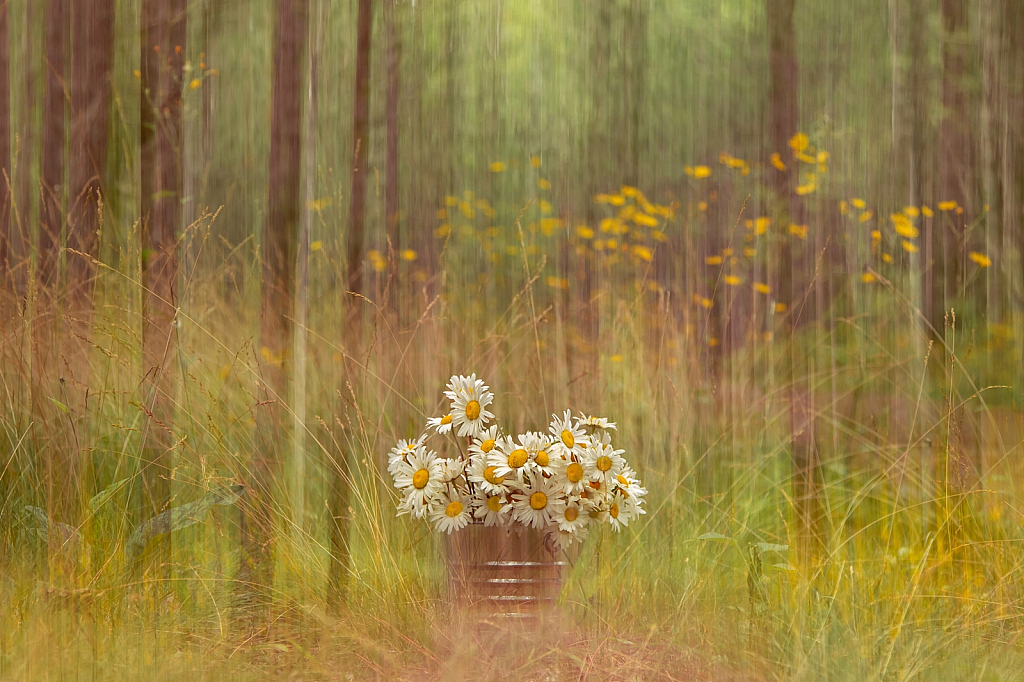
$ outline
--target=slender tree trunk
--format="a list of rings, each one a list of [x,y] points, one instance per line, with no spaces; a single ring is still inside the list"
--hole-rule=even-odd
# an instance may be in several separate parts
[[[110,101],[110,72],[113,54],[114,0],[72,0],[71,15],[72,34],[70,99],[71,103],[71,124],[69,170],[67,259],[69,328],[64,340],[65,353],[68,359],[69,392],[73,395],[84,395],[81,382],[86,381],[87,356],[82,339],[88,339],[92,308],[92,293],[95,270],[92,259],[98,257],[98,235],[101,225],[102,198],[105,179]]]
[[[0,320],[6,321],[8,297],[13,290],[13,280],[11,276],[12,241],[11,220],[12,196],[11,159],[11,138],[9,34],[8,23],[8,0],[0,0]]]
[[[357,390],[361,347],[361,319],[363,284],[362,271],[365,205],[366,160],[368,156],[367,137],[369,125],[369,88],[373,0],[358,0],[355,89],[353,121],[353,159],[350,204],[348,246],[348,292],[345,300],[347,311],[347,337],[346,349],[349,355],[347,366],[350,386]],[[329,572],[329,599],[336,608],[344,598],[346,577],[349,569],[348,528],[347,519],[350,453],[342,452],[335,471],[330,509],[333,520],[331,527],[332,560]],[[355,447],[354,433],[347,440],[348,448]]]
[[[11,263],[15,271],[13,275],[14,284],[18,299],[24,301],[29,293],[30,260],[32,251],[30,226],[33,222],[34,205],[37,194],[32,177],[33,156],[36,142],[35,110],[38,104],[38,90],[39,58],[36,25],[36,15],[38,3],[25,3],[24,18],[26,30],[22,32],[21,41],[23,59],[27,66],[24,70],[21,81],[24,97],[20,111],[18,147],[14,181],[14,193],[15,199],[12,230],[12,252]]]
[[[294,380],[292,393],[293,397],[293,521],[298,533],[305,533],[306,423],[307,324],[309,304],[309,265],[312,212],[311,205],[315,199],[316,181],[316,119],[319,85],[319,69],[324,33],[322,0],[316,0],[316,17],[312,23],[313,31],[309,32],[310,47],[308,51],[308,79],[306,113],[306,129],[304,147],[304,182],[300,229],[295,318],[296,322]]]
[[[33,412],[46,449],[46,479],[49,486],[48,513],[66,521],[71,512],[71,468],[74,462],[64,458],[74,448],[60,415],[48,399],[63,401],[57,380],[61,373],[59,353],[59,297],[66,156],[66,127],[67,95],[65,89],[68,68],[69,8],[68,0],[48,0],[45,16],[45,85],[42,119],[40,173],[40,222],[38,231],[35,310],[33,321]]]
[[[399,197],[399,116],[400,94],[401,44],[401,30],[399,24],[399,8],[394,0],[384,0],[386,12],[387,47],[386,56],[386,151],[385,184],[385,212],[387,236],[394,253],[398,254],[401,250],[400,235],[401,219]],[[399,304],[400,311],[405,307]],[[396,298],[393,293],[392,300]]]
[[[289,397],[293,329],[291,320],[293,313],[296,247],[299,226],[301,193],[303,52],[306,39],[308,0],[280,0],[278,6],[278,25],[274,59],[268,201],[267,217],[263,233],[262,260],[261,350],[259,392],[261,404],[257,409],[257,434],[253,456],[250,506],[244,524],[245,576],[257,590],[269,592],[273,582],[273,488],[288,441],[287,434],[288,415],[284,406]]]
[[[143,0],[141,8],[141,189],[144,301],[143,356],[146,381],[145,406],[149,416],[143,431],[143,465],[145,469],[146,503],[151,514],[160,512],[169,500],[168,482],[172,464],[171,459],[176,442],[173,431],[172,370],[176,349],[176,310],[178,295],[178,246],[181,224],[182,68],[185,60],[186,0]]]
[[[957,264],[962,252],[959,234],[974,214],[974,204],[971,183],[971,148],[970,121],[967,110],[967,100],[963,83],[968,52],[968,8],[965,0],[941,0],[940,6],[943,28],[941,101],[944,114],[939,127],[939,201],[957,201],[963,212],[944,212],[931,235],[929,268],[931,272],[929,291],[931,298],[926,314],[933,329],[933,339],[943,342],[947,297],[956,296],[961,273]],[[944,366],[943,353],[939,352],[935,358]]]
[[[781,385],[788,387],[791,443],[793,463],[793,495],[799,553],[806,562],[817,550],[820,540],[819,468],[814,430],[814,405],[813,394],[807,385],[803,362],[797,355],[793,339],[796,289],[793,280],[793,260],[790,236],[785,231],[790,222],[799,221],[800,205],[793,189],[795,163],[790,158],[788,141],[799,129],[798,90],[799,76],[793,20],[795,0],[767,0],[770,75],[769,92],[769,137],[771,152],[778,154],[789,163],[790,170],[782,173],[773,168],[766,170],[772,175],[779,208],[777,229],[784,235],[779,241],[777,299],[789,306],[784,318],[787,341]]]
[[[65,88],[67,79],[69,28],[69,0],[49,0],[47,7],[45,36],[46,44],[41,167],[41,197],[37,273],[40,301],[44,303],[47,315],[52,315],[51,305],[59,285],[59,271],[63,217],[63,193],[66,159],[66,129],[67,95]],[[36,320],[44,326],[53,327],[53,319]]]

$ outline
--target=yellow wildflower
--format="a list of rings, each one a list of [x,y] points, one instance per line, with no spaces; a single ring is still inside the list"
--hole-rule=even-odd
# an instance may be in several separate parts
[[[899,235],[908,239],[913,239],[919,237],[919,231],[913,224],[908,217],[902,214],[891,214],[890,218],[893,224],[894,229]]]
[[[970,252],[969,255],[970,260],[971,260],[977,264],[982,268],[989,267],[991,264],[991,260],[985,255],[981,253],[977,252]]]
[[[795,153],[800,153],[807,149],[809,142],[808,135],[799,132],[791,137],[788,143]]]
[[[641,245],[634,245],[631,250],[632,254],[639,259],[649,262],[653,259],[653,251],[648,247]]]

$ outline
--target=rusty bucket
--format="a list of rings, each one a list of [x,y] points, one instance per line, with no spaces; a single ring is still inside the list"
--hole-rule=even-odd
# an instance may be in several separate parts
[[[488,622],[496,625],[521,623],[529,627],[555,613],[557,601],[570,567],[564,553],[554,554],[546,547],[540,532],[525,529],[520,532],[504,528],[473,525],[449,536],[446,548],[449,601],[461,614],[479,622]]]

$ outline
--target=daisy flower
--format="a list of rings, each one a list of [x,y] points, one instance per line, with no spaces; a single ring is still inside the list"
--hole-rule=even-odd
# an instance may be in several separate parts
[[[602,417],[587,416],[581,412],[576,425],[594,427],[602,429],[609,429],[614,430],[617,428],[615,422],[609,422],[608,418]]]
[[[573,455],[567,455],[563,451],[556,456],[551,457],[549,468],[553,474],[553,478],[561,487],[564,493],[568,495],[577,495],[583,490],[586,483],[584,468]]]
[[[436,500],[437,495],[441,494],[442,488],[438,487],[430,493],[424,493],[418,490],[409,489],[404,492],[402,501],[398,505],[398,517],[407,514],[415,519],[425,519]]]
[[[617,532],[623,527],[627,526],[629,521],[646,512],[635,503],[620,492],[615,492],[610,499],[610,503],[607,510],[601,513],[602,520],[609,522]]]
[[[410,511],[424,508],[435,495],[439,492],[442,485],[442,464],[433,451],[427,451],[423,446],[419,446],[413,453],[406,455],[405,461],[401,461],[397,466],[394,475],[394,486],[404,491]]]
[[[466,471],[467,479],[483,492],[489,495],[504,494],[509,490],[506,478],[496,473],[497,467],[489,462],[486,456],[471,453],[469,464]]]
[[[586,510],[584,510],[578,502],[569,501],[564,507],[554,514],[554,521],[558,526],[560,530],[567,531],[573,533],[584,528],[592,520]]]
[[[482,519],[485,527],[505,525],[510,519],[510,512],[512,505],[506,502],[504,496],[499,494],[488,495],[487,493],[478,492],[475,499],[475,507],[473,515],[476,519]]]
[[[646,488],[642,487],[633,470],[627,464],[623,469],[621,473],[615,476],[616,490],[621,492],[632,501],[636,503],[640,503],[642,499],[648,492]]]
[[[468,498],[464,498],[456,489],[451,492],[442,491],[430,507],[429,518],[439,532],[449,533],[460,530],[470,523],[472,518],[472,507]]]
[[[426,438],[426,433],[415,439],[400,439],[389,453],[389,459],[388,470],[393,476],[397,467],[400,462],[405,461],[406,456],[415,452],[416,448],[422,446]]]
[[[494,466],[494,476],[505,478],[505,485],[511,485],[513,479],[517,482],[521,483],[528,471],[529,454],[525,448],[518,444],[510,438],[504,438],[498,442],[497,446],[488,454],[487,461],[488,466]],[[520,441],[524,437],[520,436]]]
[[[493,402],[493,395],[485,384],[473,374],[469,377],[459,376],[452,376],[448,385],[449,390],[444,393],[451,401],[453,424],[459,437],[469,436],[478,437],[489,422],[495,415],[486,409]]]
[[[451,413],[438,417],[428,418],[427,425],[428,428],[433,428],[440,434],[447,434],[452,430],[453,424],[453,415]]]
[[[455,458],[441,458],[442,480],[447,483],[453,481],[464,473],[465,461]]]
[[[553,420],[548,428],[555,442],[567,453],[571,453],[581,457],[588,442],[586,432],[578,424],[573,422],[570,410],[566,410],[561,418],[553,414]]]
[[[560,491],[553,482],[538,474],[530,474],[522,484],[519,494],[513,494],[513,508],[514,518],[524,525],[539,530],[543,529],[552,523],[555,515],[561,512],[565,505],[565,500],[560,496]]]
[[[549,552],[554,553],[568,549],[576,540],[573,533],[554,528],[544,537],[544,543]]]
[[[590,481],[599,482],[605,485],[610,485],[616,481],[615,477],[621,473],[625,464],[621,455],[625,450],[614,450],[611,445],[600,442],[587,447],[585,455],[582,460],[586,478]]]
[[[492,425],[483,429],[479,435],[474,438],[468,449],[469,453],[481,456],[485,458],[496,446],[501,437],[497,425]]]
[[[529,458],[530,466],[533,470],[541,472],[549,476],[553,474],[552,464],[560,457],[553,454],[552,441],[548,435],[535,432],[528,432],[518,437],[521,445],[527,452]]]

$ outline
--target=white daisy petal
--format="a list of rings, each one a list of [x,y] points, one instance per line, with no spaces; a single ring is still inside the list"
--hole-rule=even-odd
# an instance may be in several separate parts
[[[429,516],[430,520],[435,526],[439,532],[451,533],[460,530],[470,523],[472,519],[472,506],[469,498],[464,497],[456,490],[449,491],[442,491],[430,507]]]

